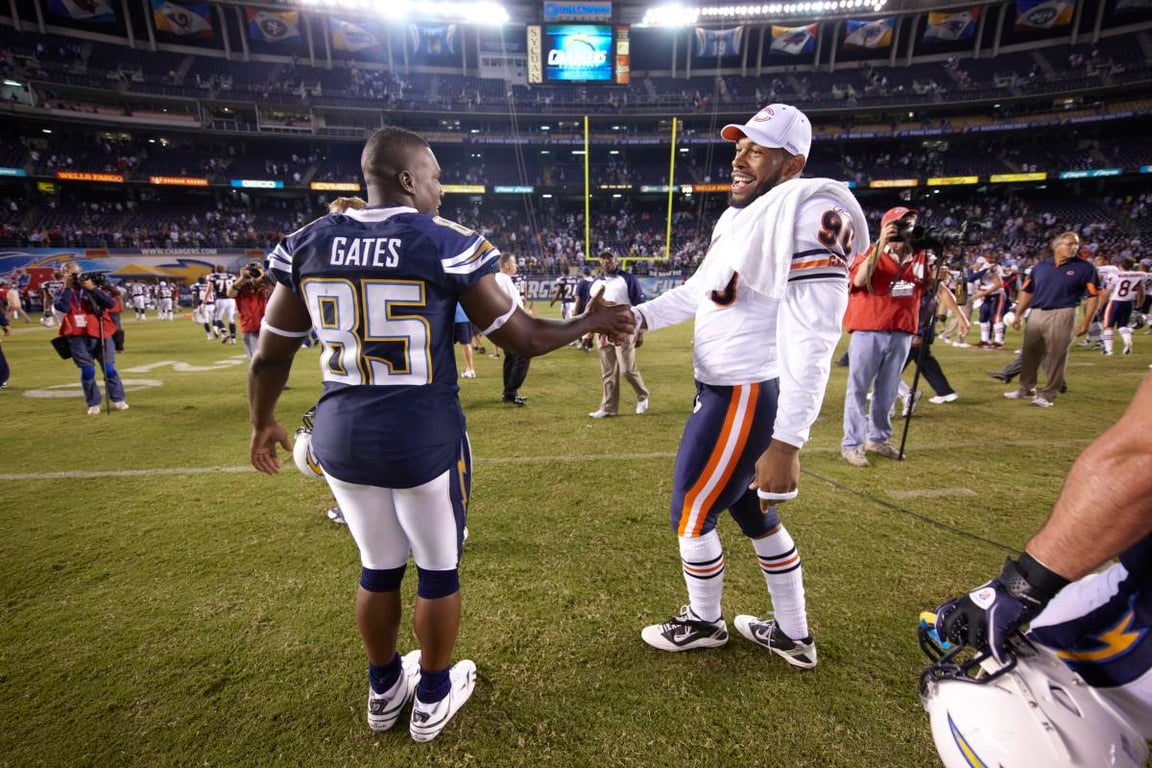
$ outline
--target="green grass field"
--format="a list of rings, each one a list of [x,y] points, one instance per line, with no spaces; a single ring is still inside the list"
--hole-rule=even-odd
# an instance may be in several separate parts
[[[126,323],[128,351],[118,358],[132,410],[86,417],[75,367],[53,355],[47,330],[18,323],[2,344],[14,372],[0,399],[3,425],[0,558],[0,766],[781,766],[936,766],[928,725],[915,691],[923,659],[914,634],[918,613],[987,578],[1044,518],[1077,452],[1117,418],[1152,360],[1152,338],[1137,335],[1135,356],[1106,358],[1077,348],[1070,357],[1069,394],[1048,410],[1002,399],[1004,387],[983,374],[1008,362],[1012,353],[938,347],[937,353],[962,399],[947,406],[919,405],[903,464],[878,458],[871,469],[854,469],[838,457],[845,369],[835,368],[822,415],[802,456],[801,496],[783,511],[804,558],[811,623],[820,653],[820,667],[803,673],[736,635],[719,651],[664,655],[641,642],[640,628],[673,614],[686,598],[667,510],[673,458],[692,396],[690,326],[654,333],[638,355],[654,404],[648,415],[593,421],[600,389],[597,358],[567,347],[532,363],[524,409],[501,405],[499,361],[480,356],[477,379],[460,382],[476,458],[470,530],[462,571],[465,617],[457,654],[477,661],[480,677],[475,694],[438,740],[428,746],[411,743],[403,720],[396,732],[375,736],[364,723],[366,668],[351,612],[360,566],[348,531],[326,521],[327,487],[288,468],[277,478],[248,469],[243,348],[209,343],[194,323],[151,320]],[[727,519],[720,530],[728,552],[724,615],[768,610],[766,591],[750,547]],[[320,391],[315,350],[302,350],[278,412],[290,432]],[[409,606],[415,594],[414,570],[403,587]],[[406,622],[400,646],[415,644]]]

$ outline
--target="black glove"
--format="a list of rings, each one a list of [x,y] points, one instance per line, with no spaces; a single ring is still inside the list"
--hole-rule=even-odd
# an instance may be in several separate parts
[[[936,609],[936,628],[940,637],[953,643],[969,646],[979,652],[991,652],[996,661],[1004,663],[1008,642],[1012,635],[1038,615],[1056,593],[1070,582],[1025,553],[1018,562],[1008,558],[999,577],[982,585],[968,594],[945,603]]]

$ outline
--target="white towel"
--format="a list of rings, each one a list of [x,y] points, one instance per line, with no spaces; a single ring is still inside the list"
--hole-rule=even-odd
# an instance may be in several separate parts
[[[706,290],[723,291],[735,273],[740,274],[740,284],[770,298],[782,299],[792,263],[795,237],[794,228],[799,207],[814,195],[830,196],[851,215],[856,239],[853,246],[857,252],[868,249],[869,241],[867,220],[858,202],[844,183],[826,178],[792,179],[777,186],[743,209],[728,209],[721,219],[730,218],[725,227],[717,226],[723,233],[715,242],[708,259],[715,258],[721,268],[716,270]],[[846,254],[849,263],[855,254]]]

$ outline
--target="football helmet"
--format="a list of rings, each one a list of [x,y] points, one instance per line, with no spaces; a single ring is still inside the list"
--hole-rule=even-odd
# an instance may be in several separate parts
[[[1002,320],[1003,324],[1007,325],[1011,325],[1015,322],[1016,316],[1013,311],[1008,311],[1002,316]]]
[[[296,466],[303,475],[312,479],[324,479],[324,473],[311,448],[310,444],[314,417],[316,410],[313,406],[302,416],[303,425],[295,431],[295,441],[293,447],[293,459]]]
[[[945,768],[1082,768],[1089,766],[1116,768],[1143,768],[1149,755],[1147,743],[1137,731],[1049,649],[1033,645],[1019,634],[1011,641],[1009,657],[1004,664],[997,663],[987,652],[958,663],[966,649],[960,645],[947,650],[931,635],[931,623],[921,622],[920,644],[933,663],[921,676],[920,698],[930,718],[934,743]]]
[[[1138,330],[1139,329],[1144,328],[1148,321],[1148,316],[1139,312],[1133,312],[1129,325],[1130,328]]]

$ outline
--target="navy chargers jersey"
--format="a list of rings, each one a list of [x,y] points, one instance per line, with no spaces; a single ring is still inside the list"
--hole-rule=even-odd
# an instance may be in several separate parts
[[[556,279],[555,285],[559,292],[560,299],[564,304],[576,301],[576,294],[577,284],[579,280],[576,276],[568,275],[563,275]]]
[[[1061,622],[1034,629],[1029,636],[1056,651],[1057,655],[1092,686],[1107,688],[1130,686],[1147,679],[1152,668],[1152,536],[1146,536],[1119,556],[1119,561],[1125,572],[1106,599],[1100,599],[1090,610]]]
[[[326,473],[346,482],[396,488],[417,486],[438,476],[456,460],[465,425],[458,397],[453,328],[457,298],[498,267],[499,251],[482,236],[451,221],[401,206],[386,206],[326,215],[286,237],[269,256],[269,269],[277,281],[303,298],[322,346],[320,361],[323,384],[312,439],[313,452]]]

